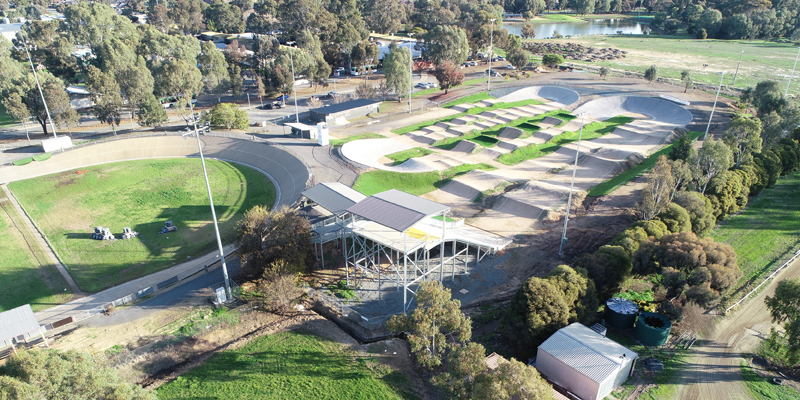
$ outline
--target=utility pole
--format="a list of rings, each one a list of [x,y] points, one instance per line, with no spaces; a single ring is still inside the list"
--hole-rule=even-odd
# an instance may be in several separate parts
[[[490,85],[492,73],[493,72],[491,68],[493,48],[493,26],[496,19],[491,19],[490,22],[491,22],[491,26],[489,53],[488,55],[489,59],[489,64],[487,83],[487,94],[490,89]]]
[[[27,38],[23,37],[24,41],[23,46],[25,50],[34,75],[38,90],[42,99],[43,103],[49,123],[53,132],[54,138],[57,138],[56,130],[45,99],[36,71],[36,69],[33,63],[28,49],[28,45]]]
[[[790,75],[789,81],[788,81],[786,89],[784,96],[785,98],[788,94],[789,88],[794,74],[797,63],[800,58],[800,47],[798,47],[798,53],[796,57],[792,71]]]
[[[742,50],[740,56],[739,62],[738,62],[736,70],[734,79],[732,85],[732,87],[735,87],[735,85],[738,75],[738,73],[742,58],[744,51],[745,50]]]
[[[564,245],[567,241],[566,234],[567,227],[571,205],[571,199],[573,191],[577,168],[580,150],[580,145],[582,136],[582,132],[584,124],[585,113],[581,113],[581,128],[579,134],[579,139],[577,143],[577,147],[573,172],[566,211],[564,227],[562,235],[562,238],[559,250],[559,256],[563,256],[563,249]]]
[[[715,109],[721,88],[722,82],[722,78],[723,80],[725,71],[721,71],[723,72],[720,72],[721,76],[720,81],[713,106],[710,115],[706,130],[703,137],[703,141],[705,141],[708,133],[710,129],[710,124],[712,120]],[[699,157],[698,159],[698,164],[699,162]]]
[[[289,48],[290,50],[290,60],[292,72],[292,83],[294,98],[294,102],[296,114],[296,123],[299,123],[299,115],[297,102],[296,89],[296,82],[293,63],[293,54],[291,45]]]
[[[410,47],[405,47],[408,51],[409,59],[409,68],[410,74],[409,78],[408,99],[408,112],[410,113],[412,112],[411,103],[411,92],[413,80],[413,54]]]

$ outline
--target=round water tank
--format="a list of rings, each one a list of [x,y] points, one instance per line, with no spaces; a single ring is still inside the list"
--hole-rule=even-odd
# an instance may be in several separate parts
[[[640,342],[647,346],[661,346],[667,342],[671,328],[671,322],[665,317],[659,314],[653,313],[641,313],[638,318],[635,329],[635,333]]]
[[[631,300],[620,298],[611,298],[606,303],[606,319],[609,326],[618,330],[632,329],[638,312],[638,306]]]

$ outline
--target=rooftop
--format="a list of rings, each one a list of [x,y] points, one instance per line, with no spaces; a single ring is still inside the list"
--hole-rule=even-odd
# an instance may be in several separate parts
[[[31,332],[39,330],[40,326],[29,304],[25,305],[0,313],[0,342]]]
[[[637,353],[601,335],[582,324],[576,322],[559,330],[538,347],[540,351],[544,351],[594,381],[600,383],[619,369],[626,359],[637,358]]]
[[[444,205],[397,190],[393,189],[388,191],[376,194],[363,200],[348,208],[347,211],[397,231],[402,232],[428,216],[437,214],[450,210],[448,206]]]
[[[301,194],[332,213],[339,215],[343,214],[347,209],[360,201],[364,200],[367,197],[344,184],[336,182],[330,183],[320,183],[303,192]]]
[[[365,99],[358,99],[322,107],[311,109],[310,112],[315,112],[320,113],[324,115],[328,115],[352,109],[366,106],[380,103],[380,101],[377,101]]]

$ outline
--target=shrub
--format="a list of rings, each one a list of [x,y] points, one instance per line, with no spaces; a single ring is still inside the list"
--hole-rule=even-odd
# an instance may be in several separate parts
[[[696,33],[696,38],[702,40],[703,40],[707,39],[708,35],[708,34],[705,28],[700,28]]]
[[[716,223],[716,219],[714,215],[714,210],[710,200],[706,196],[694,191],[682,191],[677,193],[673,199],[674,203],[684,208],[689,214],[692,232],[701,237],[706,236],[714,227]]]
[[[689,214],[686,209],[675,203],[672,203],[668,205],[666,210],[659,214],[656,218],[660,221],[664,223],[670,233],[675,233],[691,231],[692,229],[691,219]]]
[[[560,265],[548,274],[546,278],[563,293],[564,299],[570,310],[569,322],[580,322],[589,326],[595,320],[597,310],[599,306],[595,285],[594,281],[588,278],[588,272],[584,269],[579,267],[574,269],[566,265]]]
[[[542,63],[547,66],[553,68],[558,66],[563,63],[564,63],[564,59],[561,55],[555,54],[547,54],[542,57]]]
[[[682,305],[674,303],[668,300],[663,300],[658,308],[658,312],[666,317],[674,323],[681,323],[685,317],[684,312],[684,308]]]
[[[538,345],[557,330],[568,324],[570,313],[569,307],[559,289],[547,279],[532,277],[525,281],[511,300],[508,310],[502,321],[503,330],[508,340],[514,344],[518,354],[524,359],[534,355]]]
[[[630,257],[625,249],[620,246],[610,246],[606,245],[601,247],[594,253],[587,253],[577,259],[574,264],[576,269],[584,269],[588,272],[588,276],[595,282],[596,289],[599,293],[599,298],[606,298],[619,290],[619,286],[623,279],[630,275],[632,268]]]

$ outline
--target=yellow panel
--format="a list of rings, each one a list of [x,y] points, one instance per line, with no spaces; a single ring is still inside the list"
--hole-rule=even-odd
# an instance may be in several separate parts
[[[410,236],[420,240],[437,240],[440,238],[433,236],[429,235],[426,233],[418,229],[414,228],[410,228],[405,232]]]

